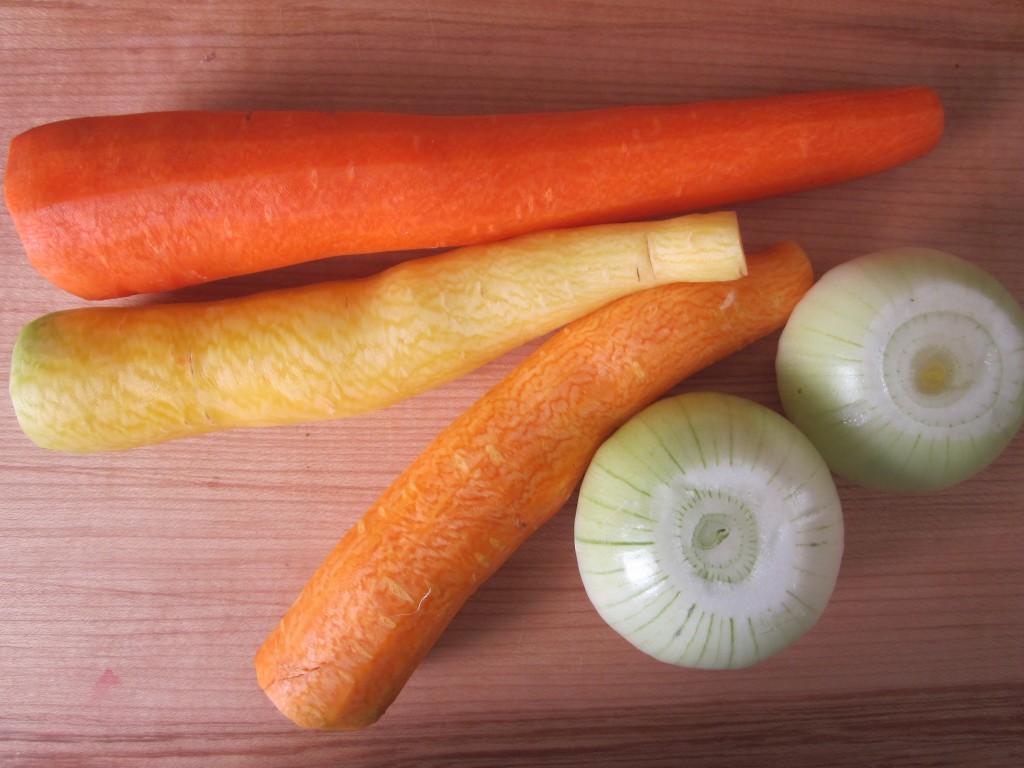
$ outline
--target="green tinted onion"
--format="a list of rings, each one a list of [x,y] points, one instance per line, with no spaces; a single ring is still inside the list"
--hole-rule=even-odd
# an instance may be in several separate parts
[[[902,248],[875,253],[846,262],[825,274],[797,306],[781,336],[776,365],[779,389],[785,413],[811,440],[836,474],[870,488],[899,491],[931,491],[951,486],[974,476],[1000,454],[1024,422],[1024,311],[1003,286],[983,270],[953,255],[924,248]]]
[[[838,495],[828,467],[803,435],[780,415],[748,400],[717,393],[692,393],[662,400],[636,415],[600,447],[581,485],[575,524],[576,555],[586,592],[602,618],[633,645],[659,660],[683,666],[714,669],[748,667],[788,647],[815,624],[833,593],[843,549],[843,523]]]

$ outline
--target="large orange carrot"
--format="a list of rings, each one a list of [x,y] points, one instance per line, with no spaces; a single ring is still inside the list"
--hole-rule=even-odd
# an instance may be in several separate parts
[[[785,243],[749,260],[749,275],[731,283],[677,284],[655,288],[620,299],[569,325],[549,339],[438,436],[341,540],[255,655],[258,682],[282,712],[304,727],[350,729],[366,726],[381,716],[464,602],[528,537],[566,503],[600,443],[620,424],[685,377],[782,326],[812,281],[810,264],[800,247]]]
[[[99,299],[168,289],[334,255],[456,246],[494,240],[525,232],[690,211],[834,183],[877,172],[924,154],[938,142],[943,129],[943,109],[934,91],[920,87],[803,94],[665,106],[637,106],[577,112],[483,116],[438,116],[362,113],[257,112],[253,113],[175,112],[84,118],[42,125],[17,136],[11,144],[5,184],[6,201],[32,264],[52,282],[84,298]]]

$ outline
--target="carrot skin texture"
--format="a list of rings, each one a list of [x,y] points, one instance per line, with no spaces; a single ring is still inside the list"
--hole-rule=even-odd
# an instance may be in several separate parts
[[[258,682],[279,709],[299,726],[325,729],[357,729],[375,722],[386,710],[464,602],[521,544],[567,502],[597,448],[620,424],[689,375],[781,327],[814,278],[807,257],[797,245],[785,242],[749,259],[749,275],[731,283],[677,284],[650,289],[618,300],[558,331],[439,435],[336,545],[255,655]]]
[[[101,299],[159,291],[336,255],[458,246],[496,240],[526,232],[694,211],[836,183],[875,173],[923,155],[937,145],[943,130],[943,109],[937,94],[926,87],[809,93],[675,105],[619,107],[578,112],[465,116],[284,112],[173,112],[81,118],[42,125],[13,138],[5,182],[5,198],[32,265],[51,282],[85,299]]]

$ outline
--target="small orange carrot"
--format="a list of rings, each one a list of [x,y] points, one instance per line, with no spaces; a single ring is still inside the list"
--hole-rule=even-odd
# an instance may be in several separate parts
[[[944,113],[937,94],[924,87],[813,93],[678,105],[636,106],[575,112],[466,116],[285,112],[176,112],[81,118],[42,125],[15,137],[11,145],[5,184],[6,202],[33,266],[53,283],[84,298],[99,299],[163,290],[335,255],[457,246],[496,240],[526,232],[687,212],[835,183],[881,171],[926,153],[940,140]]]
[[[618,426],[685,377],[781,327],[812,281],[811,266],[802,250],[790,242],[749,258],[749,275],[731,283],[676,284],[654,288],[618,300],[568,325],[549,339],[438,436],[341,540],[261,647],[255,658],[258,682],[281,711],[300,726],[351,730],[371,724],[382,715],[464,602],[525,540],[567,502],[599,444]]]

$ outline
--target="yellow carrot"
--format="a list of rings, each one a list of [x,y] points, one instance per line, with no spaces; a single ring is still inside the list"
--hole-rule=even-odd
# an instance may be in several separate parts
[[[453,379],[624,294],[673,281],[731,280],[744,272],[745,264],[735,213],[714,213],[654,222],[627,223],[538,233],[406,262],[370,278],[279,290],[216,302],[125,307],[84,308],[46,315],[25,327],[15,347],[9,390],[23,431],[40,446],[67,451],[119,450],[232,427],[275,425],[349,416],[379,409]]]
[[[256,654],[257,681],[281,711],[299,725],[312,728],[351,729],[366,726],[381,717],[464,602],[528,537],[567,502],[598,446],[615,428],[685,377],[781,327],[812,281],[811,266],[800,247],[785,243],[749,260],[750,275],[731,283],[673,284],[624,297],[560,330],[441,433],[350,530],[323,563]]]

